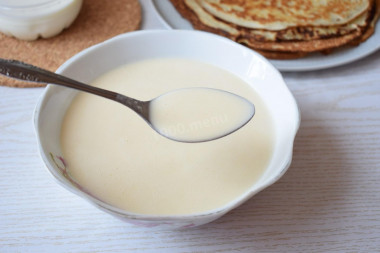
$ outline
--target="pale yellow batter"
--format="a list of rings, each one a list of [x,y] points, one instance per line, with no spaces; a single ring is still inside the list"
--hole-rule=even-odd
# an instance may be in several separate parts
[[[207,87],[225,90],[246,98],[253,102],[256,110],[254,118],[246,125],[235,133],[214,141],[202,143],[181,143],[169,140],[155,132],[138,116],[132,111],[117,103],[92,95],[81,93],[76,97],[67,112],[62,126],[61,141],[64,157],[68,165],[69,172],[73,179],[95,196],[110,204],[134,213],[162,215],[173,215],[197,213],[220,208],[248,190],[262,175],[270,160],[273,150],[274,133],[270,116],[261,99],[248,84],[228,72],[204,63],[182,59],[154,59],[123,66],[101,76],[93,82],[93,85],[116,91],[141,100],[150,100],[162,94],[175,89],[189,87]],[[226,120],[221,117],[219,121]]]

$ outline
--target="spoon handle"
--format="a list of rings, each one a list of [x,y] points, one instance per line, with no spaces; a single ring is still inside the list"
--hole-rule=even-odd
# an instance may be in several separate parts
[[[16,60],[0,59],[0,74],[13,78],[26,81],[33,82],[48,84],[54,84],[76,89],[110,99],[123,104],[127,106],[131,109],[140,114],[142,113],[142,104],[145,104],[146,102],[141,101],[119,94],[115,92],[88,85],[80,82],[44,69],[28,64]]]
[[[71,88],[78,89],[82,91],[88,92],[111,99],[115,99],[117,95],[115,92],[105,90],[82,83],[72,79],[66,77],[32,65],[21,62],[16,60],[12,60],[0,59],[0,73],[9,77],[30,82],[35,82],[39,83],[52,84],[62,85]]]

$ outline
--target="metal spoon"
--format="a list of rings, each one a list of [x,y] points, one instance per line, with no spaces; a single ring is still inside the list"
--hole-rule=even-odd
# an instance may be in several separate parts
[[[59,85],[75,89],[96,95],[121,103],[134,111],[142,118],[157,132],[165,137],[175,141],[192,143],[197,142],[202,142],[214,140],[228,135],[239,129],[249,122],[255,112],[254,104],[244,98],[229,92],[216,89],[204,88],[192,88],[180,89],[166,93],[150,101],[141,101],[115,92],[88,85],[58,74],[45,70],[29,64],[14,60],[0,59],[0,74],[13,78],[31,82]],[[165,98],[173,97],[176,93],[180,94],[194,90],[212,92],[219,95],[224,95],[228,98],[238,103],[242,103],[246,112],[243,116],[233,127],[218,129],[206,136],[202,135],[198,136],[192,132],[188,137],[182,133],[179,135],[174,131],[168,131],[156,124],[157,120],[150,113],[155,109],[153,105],[157,104],[158,99],[161,103]],[[207,97],[201,104],[206,108],[210,101]],[[166,112],[158,114],[164,116]],[[197,130],[192,128],[193,132]]]

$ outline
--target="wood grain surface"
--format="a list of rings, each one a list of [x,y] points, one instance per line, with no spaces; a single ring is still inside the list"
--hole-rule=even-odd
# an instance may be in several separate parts
[[[148,228],[141,228],[126,224],[100,211],[59,186],[47,172],[38,154],[33,125],[33,109],[44,88],[24,89],[0,87],[0,252],[168,252],[380,252],[380,50],[365,59],[340,67],[327,70],[302,73],[287,73],[283,76],[301,108],[302,123],[295,141],[293,162],[289,170],[278,182],[256,195],[252,199],[215,222],[200,227],[182,231],[155,231]]]

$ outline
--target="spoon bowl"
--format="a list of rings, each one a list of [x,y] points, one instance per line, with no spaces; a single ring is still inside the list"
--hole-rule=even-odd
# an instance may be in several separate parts
[[[199,87],[193,87],[174,90],[160,96],[149,102],[149,122],[160,134],[170,139],[185,142],[200,142],[214,140],[228,135],[236,131],[248,123],[255,113],[255,107],[251,102],[242,97],[235,94],[218,89]]]

